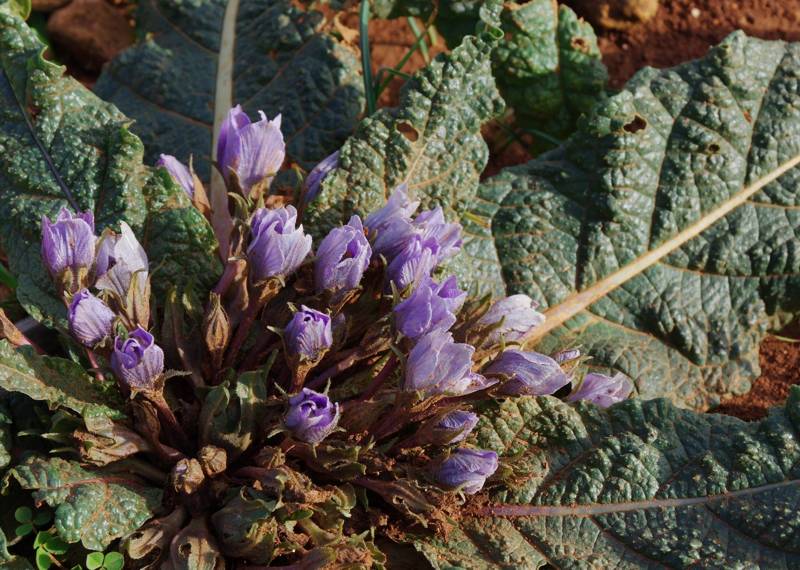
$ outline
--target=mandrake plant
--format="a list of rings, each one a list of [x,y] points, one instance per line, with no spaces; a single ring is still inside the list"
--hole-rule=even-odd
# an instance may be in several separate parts
[[[300,223],[294,206],[265,207],[264,192],[285,159],[280,117],[253,122],[238,106],[230,111],[219,135],[218,166],[231,198],[230,208],[214,212],[195,173],[170,155],[159,161],[208,219],[226,218],[216,225],[219,242],[230,244],[221,278],[210,290],[192,290],[199,327],[186,331],[180,300],[169,301],[159,327],[154,327],[148,257],[128,225],[96,236],[93,213],[62,210],[55,220],[42,219],[42,260],[67,308],[67,329],[77,356],[89,369],[81,373],[86,393],[115,402],[84,414],[84,427],[65,417],[51,437],[63,438],[62,459],[28,458],[10,473],[23,488],[35,489],[34,498],[56,509],[56,527],[71,537],[77,523],[90,531],[80,537],[87,548],[100,547],[108,535],[125,534],[123,547],[133,567],[208,566],[243,563],[256,567],[279,563],[308,567],[383,567],[386,557],[374,541],[413,531],[446,534],[450,523],[482,488],[512,476],[495,453],[464,442],[479,421],[474,407],[497,397],[564,393],[568,401],[589,400],[606,407],[627,397],[633,387],[627,379],[592,373],[577,381],[569,372],[579,357],[577,349],[551,356],[520,350],[522,342],[544,319],[528,296],[516,295],[496,301],[468,299],[453,276],[433,277],[438,267],[461,248],[461,226],[445,221],[441,208],[421,211],[404,186],[396,189],[383,208],[329,231],[315,248]],[[98,513],[87,511],[83,496],[38,486],[43,479],[95,478],[82,484],[107,495]],[[59,373],[11,324],[6,349]],[[313,198],[336,156],[322,162],[306,179],[304,199]],[[164,348],[170,346],[180,355],[180,368],[166,369]]]
[[[609,95],[593,34],[570,10],[549,0],[501,2],[360,2],[362,33],[371,16],[423,18],[414,49],[421,49],[434,22],[452,48],[407,80],[397,107],[375,109],[376,97],[402,65],[372,78],[365,32],[361,35],[362,69],[340,22],[285,0],[140,1],[141,41],[109,64],[91,93],[43,57],[41,39],[25,24],[26,4],[0,1],[0,240],[8,267],[0,280],[16,294],[0,314],[0,568],[475,568],[797,567],[800,563],[797,514],[800,393],[792,390],[784,407],[752,423],[704,412],[728,395],[744,393],[758,373],[758,343],[798,314],[797,166],[800,160],[798,46],[733,35],[702,59],[670,70],[643,69],[621,92]],[[503,114],[504,128],[534,134],[553,151],[481,181],[488,154],[480,128]],[[49,330],[31,329],[26,314]]]

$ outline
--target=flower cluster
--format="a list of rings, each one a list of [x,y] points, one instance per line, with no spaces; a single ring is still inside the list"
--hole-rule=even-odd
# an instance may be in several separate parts
[[[266,207],[264,198],[285,157],[279,119],[253,121],[237,106],[222,126],[217,147],[217,166],[235,200],[223,212],[213,211],[193,170],[167,154],[158,162],[209,219],[226,215],[236,223],[213,225],[220,243],[228,244],[225,267],[217,285],[206,294],[204,314],[197,316],[155,298],[157,313],[152,320],[148,258],[129,225],[96,237],[92,212],[74,214],[62,209],[55,221],[42,220],[42,258],[67,304],[70,335],[85,348],[94,369],[112,374],[123,394],[129,396],[136,423],[123,429],[138,442],[123,449],[151,454],[170,470],[171,501],[182,501],[192,513],[221,508],[211,520],[227,520],[232,494],[209,482],[238,461],[227,483],[256,480],[261,489],[275,468],[318,474],[323,481],[359,485],[388,499],[404,484],[423,489],[433,506],[446,493],[477,494],[492,477],[497,478],[501,460],[495,451],[476,448],[472,431],[481,422],[475,404],[491,399],[563,394],[568,401],[587,400],[604,407],[627,397],[633,387],[627,378],[593,373],[576,382],[580,361],[577,349],[549,356],[526,349],[526,340],[545,318],[529,296],[519,294],[494,301],[471,299],[445,267],[462,246],[460,225],[446,221],[441,207],[425,209],[404,184],[395,188],[382,208],[329,230],[316,246],[293,205]],[[325,177],[338,166],[335,153],[310,173],[298,199],[307,202],[323,190]],[[202,333],[198,343],[184,336]]]

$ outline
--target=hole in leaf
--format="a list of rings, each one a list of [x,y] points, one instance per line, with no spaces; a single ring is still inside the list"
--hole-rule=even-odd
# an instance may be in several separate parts
[[[188,543],[184,543],[179,548],[180,555],[187,559],[191,553],[192,549],[192,545]]]
[[[590,49],[589,42],[585,38],[581,37],[573,37],[570,42],[571,46],[578,51],[585,53],[589,53]]]
[[[632,121],[624,125],[623,129],[630,133],[635,133],[646,128],[647,124],[644,118],[637,114]]]
[[[716,143],[711,143],[708,147],[708,151],[713,154],[714,154],[720,151],[720,145]]]
[[[401,133],[405,138],[411,142],[416,142],[419,138],[419,133],[413,126],[406,122],[400,122],[396,127],[397,131]]]

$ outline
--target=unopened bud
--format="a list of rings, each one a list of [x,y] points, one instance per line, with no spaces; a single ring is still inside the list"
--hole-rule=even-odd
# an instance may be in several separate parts
[[[197,459],[182,459],[175,464],[170,475],[170,486],[177,494],[184,495],[190,495],[198,491],[205,481],[205,476],[200,463]]]
[[[227,452],[223,449],[212,445],[208,445],[200,449],[198,453],[198,460],[205,475],[209,477],[214,477],[224,472],[227,467]]]
[[[204,342],[215,369],[219,369],[221,365],[224,354],[231,337],[231,323],[221,303],[221,298],[219,294],[212,292],[210,295],[210,301],[208,309],[205,315],[203,327],[204,335]]]

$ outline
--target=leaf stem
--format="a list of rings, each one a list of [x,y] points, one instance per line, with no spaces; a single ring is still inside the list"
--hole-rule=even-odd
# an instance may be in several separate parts
[[[391,76],[393,72],[400,74],[402,69],[408,61],[424,42],[425,39],[424,34],[421,34],[403,57],[394,67],[387,71]],[[384,90],[388,87],[393,77],[390,76],[381,83],[376,90],[375,97],[379,97]]]
[[[370,116],[376,111],[376,95],[372,76],[370,46],[368,31],[368,27],[370,16],[370,11],[369,0],[362,0],[360,9],[359,20],[360,46],[362,58],[362,71],[365,90],[367,109],[367,115]]]
[[[0,284],[4,285],[13,291],[17,288],[18,282],[15,276],[2,264],[0,264]]]
[[[430,64],[430,56],[426,39],[425,38],[425,32],[421,30],[414,17],[408,17],[407,20],[409,26],[414,34],[416,40],[418,41],[422,38],[419,48],[426,64]]]

